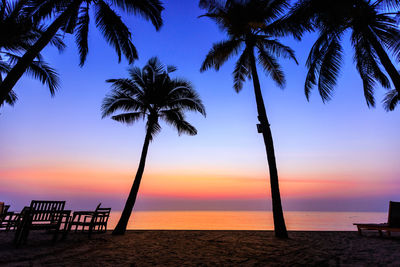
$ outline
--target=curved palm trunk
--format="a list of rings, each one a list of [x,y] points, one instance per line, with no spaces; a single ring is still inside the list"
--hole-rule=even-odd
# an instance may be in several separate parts
[[[275,236],[282,238],[287,238],[288,236],[282,209],[279,186],[278,175],[275,156],[273,141],[272,135],[269,122],[267,116],[263,99],[256,67],[254,55],[254,51],[252,49],[252,53],[250,56],[250,60],[254,89],[256,100],[258,113],[258,117],[261,127],[265,145],[267,156],[270,176],[270,180],[272,201],[273,212],[274,226]]]
[[[386,71],[389,75],[390,76],[396,90],[397,90],[399,96],[400,94],[400,74],[399,72],[393,64],[388,55],[375,35],[372,31],[369,31],[367,37],[368,35],[368,40],[370,41],[380,60]]]
[[[74,0],[65,11],[58,16],[35,43],[21,58],[17,63],[11,70],[7,75],[4,80],[0,85],[0,105],[4,102],[7,96],[32,62],[44,48],[45,48],[65,22],[71,12],[77,9],[81,4],[83,0]]]
[[[144,170],[148,149],[149,144],[151,135],[149,131],[147,131],[145,138],[138,169],[131,189],[124,208],[122,214],[118,223],[112,233],[114,235],[122,235],[125,233],[127,225],[135,203],[139,189],[140,184]]]

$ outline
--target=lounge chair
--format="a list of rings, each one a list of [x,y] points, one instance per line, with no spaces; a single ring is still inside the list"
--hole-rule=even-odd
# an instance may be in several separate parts
[[[75,232],[79,231],[79,230],[83,231],[87,230],[90,237],[93,232],[105,232],[110,214],[111,208],[101,208],[101,203],[96,207],[95,211],[75,211],[72,216],[72,219],[69,224],[69,232],[74,227]]]
[[[389,237],[391,234],[391,232],[400,232],[400,202],[396,202],[390,201],[389,205],[388,222],[386,223],[376,224],[370,223],[366,224],[356,223],[353,224],[357,226],[358,232],[361,236],[362,234],[362,229],[369,230],[377,230],[381,236],[383,235],[382,231],[386,231]]]

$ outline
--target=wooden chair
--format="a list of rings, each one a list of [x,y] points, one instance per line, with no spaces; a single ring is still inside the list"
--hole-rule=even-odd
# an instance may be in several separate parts
[[[4,220],[6,211],[5,208],[4,202],[0,202],[0,228],[1,228],[3,220]]]
[[[88,231],[89,238],[93,232],[105,232],[110,214],[111,208],[101,208],[101,203],[96,207],[95,211],[75,211],[73,214],[72,219],[70,222],[68,228],[70,232],[74,226],[75,232],[80,231]]]
[[[91,236],[92,232],[102,233],[106,232],[107,228],[107,225],[111,210],[111,208],[98,208],[95,212],[92,218],[91,218],[89,230],[89,237]]]
[[[387,223],[375,224],[370,223],[364,224],[359,223],[355,223],[353,224],[357,226],[358,232],[361,236],[362,234],[362,229],[369,230],[377,230],[381,236],[383,235],[382,231],[386,231],[389,237],[391,234],[391,232],[400,232],[400,202],[396,202],[390,201],[389,206],[388,218],[388,222]]]
[[[7,231],[13,228],[14,229],[13,225],[13,221],[15,217],[14,212],[8,212],[10,205],[4,205],[3,209],[2,207],[1,209],[1,202],[0,204],[0,211],[2,208],[2,212],[0,212],[0,230],[5,230]]]
[[[61,226],[64,222],[64,231],[66,231],[67,223],[71,211],[67,210],[64,210],[65,205],[65,201],[44,201],[32,200],[30,206],[23,209],[20,215],[20,219],[17,226],[17,229],[14,241],[17,247],[22,243],[26,243],[30,230],[54,230],[53,243],[57,240],[58,233],[62,230]]]

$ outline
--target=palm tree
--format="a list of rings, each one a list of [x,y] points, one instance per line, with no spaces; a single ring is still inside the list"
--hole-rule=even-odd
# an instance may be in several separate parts
[[[385,101],[387,110],[396,107],[387,103],[395,103],[400,90],[400,75],[387,52],[393,53],[394,60],[400,61],[400,31],[395,18],[393,17],[396,13],[385,13],[386,9],[400,6],[398,1],[342,0],[300,0],[291,10],[289,19],[303,25],[312,23],[319,33],[318,38],[311,49],[307,62],[308,72],[305,84],[305,92],[308,100],[311,91],[314,86],[318,86],[319,92],[324,102],[330,99],[342,65],[343,55],[342,43],[344,34],[349,31],[351,32],[351,41],[354,51],[354,59],[357,70],[363,82],[364,95],[368,106],[374,106],[375,102],[373,94],[377,82],[387,89],[391,88],[390,79],[395,87],[388,94]],[[385,72],[381,70],[383,65]]]
[[[4,0],[0,4],[0,36],[3,38],[0,38],[0,84],[2,81],[2,75],[8,73],[20,58],[19,54],[27,50],[40,36],[44,29],[42,24],[34,22],[29,14],[25,9],[28,0],[22,0],[11,2],[7,2]],[[27,66],[26,73],[40,80],[42,83],[47,85],[52,95],[53,95],[59,86],[58,75],[46,62],[44,62],[40,54]],[[51,44],[56,46],[61,51],[65,46],[60,37],[57,35],[51,39]],[[11,105],[13,105],[17,99],[16,93],[11,90],[5,98],[5,102]],[[0,102],[0,108],[4,103],[4,102]]]
[[[128,221],[135,203],[143,173],[149,144],[161,129],[159,122],[160,118],[175,128],[179,134],[185,133],[191,135],[196,135],[198,130],[185,120],[185,111],[195,111],[200,113],[205,116],[205,109],[202,102],[190,83],[183,79],[174,79],[170,78],[169,74],[177,69],[173,66],[164,67],[156,57],[155,57],[150,59],[146,65],[141,69],[137,67],[133,67],[129,70],[130,78],[122,79],[111,79],[106,81],[112,84],[112,93],[104,99],[102,107],[102,114],[103,118],[113,114],[118,111],[122,111],[124,113],[112,116],[112,119],[127,124],[132,124],[141,119],[147,119],[145,139],[138,168],[135,179],[119,221],[113,232],[114,235],[120,235],[125,233]]]
[[[55,15],[55,18],[50,25],[10,71],[0,86],[0,104],[4,101],[6,97],[26,70],[30,64],[55,36],[60,29],[68,33],[74,33],[80,56],[80,65],[84,65],[88,51],[88,36],[90,15],[89,12],[90,7],[95,8],[95,23],[109,44],[114,47],[120,62],[122,53],[131,64],[137,57],[137,52],[135,47],[131,41],[131,33],[120,17],[111,7],[114,6],[123,10],[130,14],[139,14],[146,19],[151,21],[158,31],[162,24],[161,12],[163,8],[160,0],[119,0],[117,1],[111,0],[31,0],[27,3],[26,8],[37,22]]]
[[[281,35],[284,31],[283,27],[278,19],[288,6],[287,1],[277,0],[257,0],[239,1],[227,1],[226,4],[221,4],[217,1],[201,1],[200,6],[208,9],[207,13],[203,16],[208,17],[215,21],[228,36],[227,40],[215,43],[207,55],[201,67],[201,72],[213,67],[217,71],[231,56],[240,55],[233,72],[234,84],[234,89],[238,92],[242,89],[243,83],[247,78],[252,79],[253,83],[257,107],[259,124],[257,125],[259,132],[263,135],[269,168],[273,211],[275,233],[276,237],[287,238],[287,232],[282,209],[277,169],[272,135],[261,91],[256,64],[256,55],[259,64],[263,67],[265,72],[282,88],[285,84],[285,79],[283,71],[277,61],[277,57],[283,57],[293,59],[297,62],[292,49],[282,44],[273,37]]]

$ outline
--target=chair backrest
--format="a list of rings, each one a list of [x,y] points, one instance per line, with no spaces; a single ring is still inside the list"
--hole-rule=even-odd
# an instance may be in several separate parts
[[[106,225],[108,225],[107,224],[111,210],[111,208],[97,208],[95,212],[95,216],[93,216],[94,223],[100,223]]]
[[[65,201],[52,201],[36,200],[32,200],[31,202],[30,209],[33,213],[33,218],[31,218],[35,221],[48,221],[53,219],[54,218],[54,214],[58,211],[63,211],[65,206]]]
[[[0,202],[0,214],[1,216],[4,212],[5,214],[4,208],[5,210],[4,203],[5,202]]]
[[[389,207],[388,224],[391,227],[400,227],[400,202],[396,202],[390,201]]]
[[[7,213],[10,207],[10,205],[4,205],[3,213]]]
[[[95,211],[96,211],[100,208],[101,204],[102,203],[99,203],[96,208]]]

